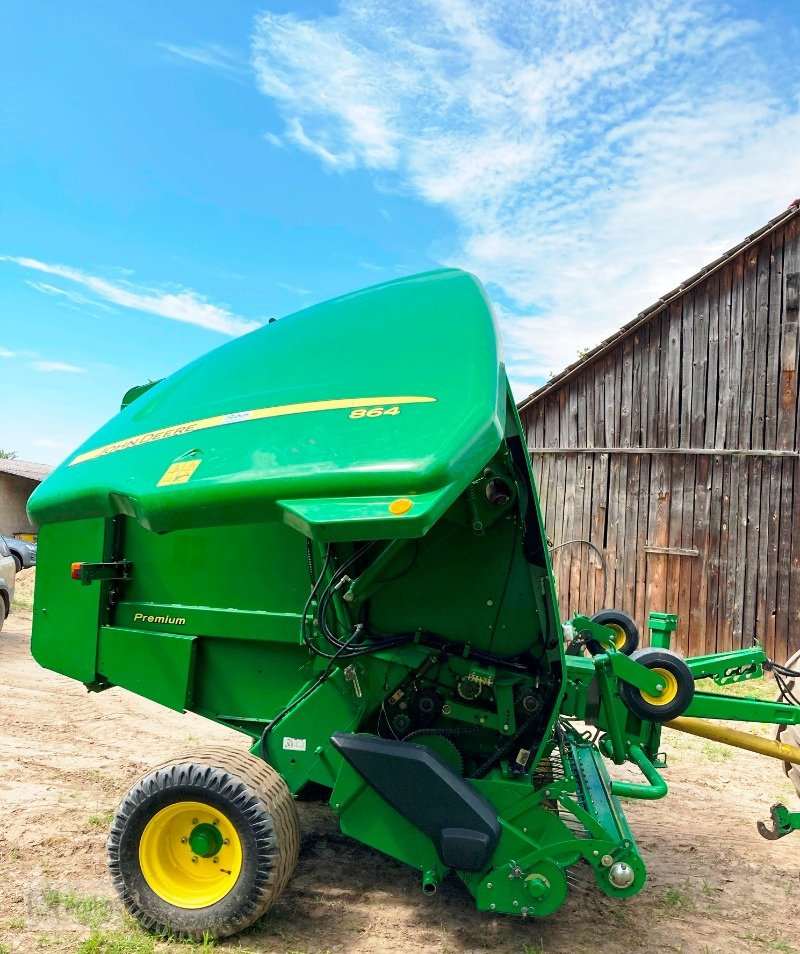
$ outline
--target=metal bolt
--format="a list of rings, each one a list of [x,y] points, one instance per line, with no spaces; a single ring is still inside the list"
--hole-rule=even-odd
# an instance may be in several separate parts
[[[213,863],[216,864],[220,863],[219,862],[218,856],[213,858]]]
[[[613,863],[613,858],[610,854],[605,854],[601,859],[602,866],[606,867],[610,867]]]
[[[626,863],[622,862],[617,862],[611,868],[609,872],[609,881],[616,887],[620,889],[628,888],[633,884],[635,876],[632,867]]]
[[[516,907],[518,907],[518,903],[519,904],[517,900],[514,900],[513,902],[513,906]]]
[[[182,844],[186,844],[188,841],[188,837],[185,837],[185,836],[181,838],[181,842]]]
[[[487,599],[487,606],[492,606],[493,604],[493,600],[489,599],[488,601]]]
[[[664,687],[662,684],[657,684],[656,686],[656,690],[660,692],[663,691]]]
[[[523,918],[527,918],[528,916],[528,910],[527,908],[523,908],[521,912]]]
[[[193,818],[192,820],[192,824],[195,825],[199,824],[198,823],[198,819],[197,818]]]
[[[491,890],[493,886],[492,883],[488,883],[486,887],[487,887],[487,889]]]
[[[496,908],[496,904],[492,903],[490,906],[490,910],[495,910]]]
[[[527,827],[523,827],[523,833],[527,833]]]
[[[594,850],[593,852],[593,856],[596,857],[600,856],[599,855],[599,851],[598,850]]]
[[[509,725],[508,724],[504,724],[503,729],[504,731],[508,731],[509,727]]]
[[[218,826],[219,824],[219,820],[217,819],[213,819],[212,823],[214,826]]]
[[[192,857],[192,862],[195,863],[199,862],[198,861],[198,858],[195,856]]]
[[[223,842],[224,845],[229,845],[229,839],[224,839]]]

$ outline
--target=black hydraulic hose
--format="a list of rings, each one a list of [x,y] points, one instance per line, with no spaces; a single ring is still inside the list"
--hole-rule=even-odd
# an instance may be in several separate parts
[[[770,660],[768,662],[765,667],[781,673],[781,675],[791,678],[800,678],[800,671],[794,670]]]
[[[331,552],[330,547],[328,547],[320,574],[314,583],[312,587],[304,607],[301,617],[301,635],[304,642],[310,650],[315,651],[315,648],[308,635],[306,627],[308,611],[325,574],[330,560]]]
[[[260,737],[259,748],[261,758],[266,761],[266,739],[275,727],[298,705],[327,680],[334,670],[334,663],[347,645],[346,642],[343,647],[331,657],[328,665],[313,684],[298,697],[291,702],[269,722],[265,726]],[[358,633],[358,627],[349,639],[354,639]]]
[[[339,649],[343,643],[327,624],[327,612],[331,597],[348,569],[363,555],[375,544],[374,540],[357,551],[335,571],[320,597],[318,612],[319,625],[327,641],[333,646]]]
[[[783,677],[776,671],[774,674],[776,682],[780,691],[780,700],[787,700],[792,704],[796,706],[800,706],[800,700],[795,696]]]

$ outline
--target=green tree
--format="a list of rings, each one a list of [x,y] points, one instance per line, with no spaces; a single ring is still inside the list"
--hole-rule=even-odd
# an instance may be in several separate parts
[[[0,459],[16,459],[17,456],[16,452],[3,450],[4,449],[0,448]]]

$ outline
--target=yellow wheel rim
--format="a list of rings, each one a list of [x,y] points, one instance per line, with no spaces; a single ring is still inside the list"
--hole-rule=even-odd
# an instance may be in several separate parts
[[[663,706],[669,704],[677,695],[679,686],[677,678],[672,673],[665,669],[661,668],[653,668],[652,672],[659,675],[664,686],[660,695],[654,696],[641,691],[641,696],[647,703],[657,706]]]
[[[161,809],[146,825],[139,842],[139,863],[146,882],[156,895],[168,903],[180,908],[195,909],[210,906],[222,900],[234,887],[242,868],[242,845],[236,829],[226,816],[209,805],[194,801],[180,801]]]
[[[614,632],[613,643],[616,649],[620,651],[626,640],[626,634],[623,628],[618,624],[610,623],[605,625]]]

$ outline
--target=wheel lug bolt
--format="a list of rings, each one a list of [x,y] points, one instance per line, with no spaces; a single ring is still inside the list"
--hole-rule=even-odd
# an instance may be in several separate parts
[[[192,857],[192,863],[196,863],[198,862],[198,858],[196,856]]]
[[[191,823],[195,825],[198,824],[198,820],[197,818],[193,818]]]
[[[213,863],[216,864],[220,863],[219,862],[219,859],[216,857],[213,858]]]
[[[186,844],[188,842],[188,838],[185,836],[181,838],[181,842],[182,844]]]
[[[213,819],[212,823],[214,826],[218,826],[219,824],[219,820],[217,819]]]
[[[228,840],[227,838],[223,840],[223,844],[225,845],[229,845],[229,838]]]

